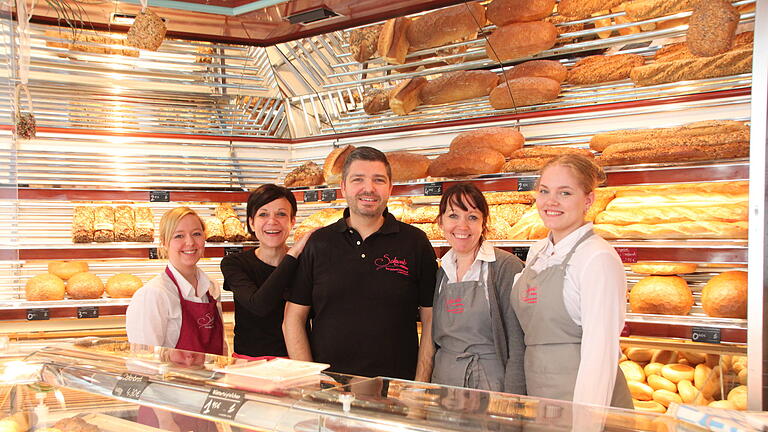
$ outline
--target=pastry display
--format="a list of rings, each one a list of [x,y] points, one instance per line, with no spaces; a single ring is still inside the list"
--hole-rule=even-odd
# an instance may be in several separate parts
[[[702,290],[702,295],[701,299],[702,307],[707,315],[715,317],[730,318],[747,318],[747,272],[741,271],[728,271],[717,275],[710,279]]]
[[[349,145],[345,145],[333,149],[326,158],[323,167],[323,175],[327,184],[336,185],[340,183],[343,166],[347,157],[356,147]]]
[[[52,261],[48,263],[48,272],[66,281],[76,273],[87,272],[89,269],[88,263],[84,261]]]
[[[476,129],[458,134],[451,142],[449,147],[451,151],[469,150],[481,147],[488,148],[496,151],[507,157],[513,155],[515,151],[521,149],[524,143],[524,137],[517,129],[508,127],[488,127]]]
[[[214,216],[223,222],[224,221],[230,218],[237,218],[238,216],[231,203],[219,203],[214,210]]]
[[[514,225],[521,219],[523,215],[528,209],[530,205],[515,203],[510,203],[506,204],[490,205],[489,208],[490,219],[502,220],[510,226]]]
[[[236,217],[230,217],[222,222],[225,240],[229,242],[242,242],[248,240],[248,234],[240,220]]]
[[[100,298],[104,292],[105,288],[103,283],[99,277],[89,272],[81,272],[70,277],[66,284],[66,292],[69,297],[73,299],[91,299]]]
[[[65,285],[64,281],[55,275],[46,273],[35,276],[29,279],[25,286],[25,298],[29,301],[43,301],[60,300],[64,299],[65,293]]]
[[[89,243],[94,241],[94,225],[95,213],[93,207],[83,206],[77,206],[73,209],[72,230],[72,239],[74,243]]]
[[[137,290],[143,286],[141,279],[134,275],[126,273],[119,273],[110,277],[107,281],[105,289],[108,296],[114,298],[130,298]]]
[[[555,0],[494,0],[486,5],[486,14],[488,21],[497,26],[501,26],[516,22],[536,21],[541,20],[551,15],[556,4]]]
[[[740,17],[739,11],[728,0],[696,0],[693,4],[693,11],[690,17],[686,40],[689,51],[697,56],[710,57],[724,53],[731,49],[736,30]]]
[[[538,77],[523,77],[509,80],[501,84],[492,90],[489,96],[491,106],[495,109],[504,109],[513,108],[544,103],[556,99],[560,92],[560,83],[550,78]]]
[[[427,176],[427,172],[430,164],[430,159],[423,155],[410,152],[401,151],[385,153],[391,168],[393,182],[399,182],[423,178]]]
[[[322,169],[312,161],[309,161],[294,169],[285,176],[284,185],[287,187],[306,187],[324,184],[324,179]]]
[[[558,36],[556,28],[552,23],[544,21],[533,21],[529,22],[514,23],[498,27],[486,40],[486,55],[492,60],[502,62],[530,56],[553,47]]]
[[[648,276],[635,284],[630,291],[629,298],[631,312],[638,313],[672,315],[688,315],[693,305],[693,295],[686,281],[678,276]]]
[[[428,80],[426,84],[421,88],[420,95],[421,104],[430,105],[440,104],[486,96],[498,85],[499,76],[492,72],[483,70],[471,70],[467,71],[457,71],[445,73],[434,79]]]

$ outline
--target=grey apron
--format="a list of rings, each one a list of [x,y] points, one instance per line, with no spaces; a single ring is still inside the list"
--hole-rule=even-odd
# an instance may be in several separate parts
[[[529,395],[547,398],[572,401],[580,360],[582,327],[576,324],[569,315],[565,307],[563,296],[566,267],[578,246],[592,236],[594,232],[591,230],[578,240],[561,264],[549,267],[538,273],[531,268],[538,258],[538,255],[528,263],[513,287],[511,303],[525,335],[526,350],[524,363],[527,389]],[[626,381],[621,370],[617,367],[615,382],[611,406],[632,409],[633,405]]]
[[[433,340],[438,346],[435,356],[432,378],[432,383],[496,391],[503,391],[504,381],[504,366],[497,355],[494,343],[489,302],[493,297],[490,291],[486,300],[486,286],[483,268],[478,281],[447,283],[447,278],[443,272],[439,291],[433,304]],[[492,268],[489,262],[485,267]],[[492,271],[488,279],[492,280]]]

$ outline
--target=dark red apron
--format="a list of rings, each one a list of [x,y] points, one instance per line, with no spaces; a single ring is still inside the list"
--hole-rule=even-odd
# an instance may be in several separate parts
[[[223,322],[218,310],[216,300],[207,293],[208,303],[200,303],[184,300],[177,281],[170,269],[166,267],[165,272],[177,288],[181,309],[181,327],[178,341],[174,348],[182,350],[219,355],[224,355]],[[209,421],[172,413],[174,420],[182,431],[191,431],[199,432],[216,431],[215,424]],[[139,408],[138,422],[148,426],[158,427],[158,420],[153,410],[143,406]]]

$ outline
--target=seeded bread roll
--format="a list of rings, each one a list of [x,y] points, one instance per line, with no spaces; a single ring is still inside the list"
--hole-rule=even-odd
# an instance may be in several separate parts
[[[509,80],[501,84],[491,91],[490,96],[490,103],[493,108],[498,109],[505,109],[539,104],[557,99],[560,92],[560,83],[550,78],[536,77],[524,77]]]
[[[493,72],[482,70],[475,71],[458,71],[446,73],[437,78],[428,81],[421,90],[420,96],[423,104],[429,105],[440,104],[486,96],[498,85],[498,76]]]
[[[376,114],[390,108],[389,103],[389,95],[392,89],[390,88],[382,88],[380,89],[370,89],[365,92],[363,100],[363,107],[365,112],[370,115]]]
[[[429,158],[423,155],[404,151],[398,152],[390,152],[385,154],[391,167],[392,173],[392,181],[397,182],[423,178],[427,176],[428,169],[430,164]]]
[[[357,29],[355,29],[349,32],[349,43],[352,56],[357,62],[365,62],[373,56],[377,49],[378,39],[381,32],[382,25],[375,25]]]
[[[553,47],[558,35],[555,25],[545,21],[531,21],[533,22],[514,23],[499,27],[487,38],[486,47],[486,53],[489,58],[495,61],[507,61],[530,56]]]
[[[323,184],[324,180],[322,169],[312,161],[309,161],[296,168],[286,175],[284,183],[286,187],[305,187]]]
[[[89,269],[88,263],[84,261],[52,261],[48,263],[48,272],[55,275],[63,280],[67,280],[75,274],[82,272],[87,272]]]
[[[451,151],[458,150],[470,150],[474,148],[483,147],[492,149],[497,151],[505,156],[509,156],[523,146],[524,142],[524,137],[517,129],[506,127],[488,127],[461,133],[456,136],[451,142],[450,147]]]
[[[693,11],[690,18],[686,41],[690,52],[700,57],[710,57],[727,52],[732,47],[736,30],[740,17],[738,10],[728,0],[697,0],[693,5]]]
[[[515,22],[519,22],[536,21],[541,20],[551,15],[556,4],[556,0],[492,0],[486,7],[486,15],[489,21],[497,26],[501,26]]]
[[[605,56],[601,55],[585,57],[577,62],[568,72],[567,82],[578,85],[621,80],[629,78],[631,70],[635,67],[643,65],[645,59],[641,56],[636,54],[616,54],[618,55]]]
[[[486,23],[485,8],[478,2],[468,2],[427,13],[419,17],[414,18],[407,30],[407,38],[412,51],[436,47],[460,40],[467,36],[478,32]]]
[[[453,151],[444,154],[433,160],[428,171],[429,175],[435,177],[447,177],[471,175],[500,172],[498,171],[504,163],[504,156],[497,151],[487,148],[480,147],[475,149],[468,149]]]
[[[568,72],[567,68],[558,61],[550,60],[533,60],[516,65],[516,66],[510,70],[503,73],[504,80],[526,77],[543,77],[552,79],[561,83],[566,79]]]

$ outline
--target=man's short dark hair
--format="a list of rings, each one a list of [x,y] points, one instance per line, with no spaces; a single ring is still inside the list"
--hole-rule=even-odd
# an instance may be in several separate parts
[[[384,153],[372,147],[362,146],[364,147],[358,147],[350,153],[345,162],[342,171],[342,182],[346,180],[352,162],[358,160],[376,162],[374,161],[382,162],[385,166],[387,174],[388,180],[392,179],[391,167]]]
[[[278,199],[283,198],[287,199],[291,207],[291,218],[295,217],[297,212],[297,202],[292,192],[284,187],[273,184],[264,184],[252,192],[249,196],[247,204],[247,221],[246,225],[249,233],[255,235],[250,224],[251,219],[260,208]]]

